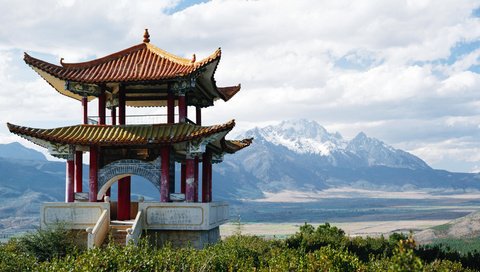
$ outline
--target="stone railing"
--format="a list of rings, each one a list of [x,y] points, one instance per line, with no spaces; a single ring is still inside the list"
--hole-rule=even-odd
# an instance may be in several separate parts
[[[167,115],[165,114],[158,114],[142,115],[139,114],[135,115],[126,115],[125,118],[126,124],[152,124],[167,123]],[[88,116],[88,124],[98,125],[99,121],[99,116]],[[107,125],[111,125],[112,124],[112,120],[111,116],[106,116],[105,120]]]
[[[139,211],[137,214],[133,224],[132,227],[127,229],[126,244],[128,245],[131,240],[135,245],[137,245],[143,230],[143,224],[144,218],[142,211]]]
[[[171,203],[149,202],[139,203],[139,211],[144,211],[145,222],[144,229],[153,230],[210,230],[228,221],[229,215],[228,204],[224,202],[198,203],[187,203],[183,202]]]
[[[87,246],[90,249],[94,247],[98,247],[102,244],[108,233],[110,228],[110,220],[108,210],[104,210],[101,215],[96,224],[93,228],[90,227],[86,229],[88,236]]]

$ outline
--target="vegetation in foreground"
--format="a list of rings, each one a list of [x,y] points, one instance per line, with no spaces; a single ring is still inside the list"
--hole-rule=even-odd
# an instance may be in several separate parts
[[[202,250],[187,248],[176,249],[169,246],[158,248],[152,246],[145,240],[136,246],[121,247],[113,244],[91,250],[79,249],[74,247],[72,238],[68,232],[60,228],[32,233],[20,238],[15,238],[6,243],[0,245],[0,271],[478,271],[480,267],[480,255],[477,251],[462,254],[437,245],[422,247],[416,247],[414,240],[401,234],[394,234],[387,238],[375,238],[347,237],[343,231],[328,224],[321,225],[316,228],[305,223],[296,234],[284,240],[268,240],[253,236],[235,235]]]

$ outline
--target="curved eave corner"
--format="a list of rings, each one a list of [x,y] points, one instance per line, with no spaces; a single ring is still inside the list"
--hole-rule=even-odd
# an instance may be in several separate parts
[[[254,139],[255,138],[245,138],[247,139],[239,140],[223,140],[222,143],[222,149],[227,153],[232,154],[237,152],[251,145]]]
[[[75,94],[65,89],[65,80],[57,77],[50,73],[45,69],[41,68],[44,66],[50,67],[54,69],[63,69],[62,67],[40,60],[30,56],[25,51],[24,56],[24,62],[28,65],[41,77],[51,86],[58,92],[63,95],[77,100],[81,101],[83,97],[77,94]],[[92,101],[96,97],[91,96],[87,96],[88,101]]]

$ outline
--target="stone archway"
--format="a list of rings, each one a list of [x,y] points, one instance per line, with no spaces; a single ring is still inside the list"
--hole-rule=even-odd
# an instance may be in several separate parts
[[[137,175],[142,177],[148,180],[160,191],[160,176],[161,160],[159,156],[156,160],[150,162],[142,161],[143,160],[128,159],[115,161],[105,166],[99,170],[98,183],[98,188],[97,199],[101,200],[103,196],[110,187],[119,179],[128,176],[133,175]]]

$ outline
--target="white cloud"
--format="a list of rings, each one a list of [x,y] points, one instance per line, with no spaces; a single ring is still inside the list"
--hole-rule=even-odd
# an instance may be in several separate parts
[[[436,163],[429,154],[447,154],[458,161],[470,166],[471,160],[461,156],[458,146],[444,144],[460,136],[460,143],[468,137],[469,148],[480,144],[478,139],[480,81],[479,74],[468,71],[469,67],[479,64],[480,48],[459,56],[452,64],[445,62],[458,44],[480,40],[480,19],[470,16],[479,3],[471,0],[447,1],[277,1],[237,1],[217,0],[198,4],[172,14],[167,13],[180,1],[100,1],[50,0],[40,1],[0,1],[1,10],[9,10],[0,19],[0,23],[6,27],[0,28],[0,117],[2,122],[10,121],[28,125],[36,125],[77,122],[80,109],[78,103],[61,96],[20,61],[22,50],[56,63],[61,55],[68,62],[96,58],[141,42],[144,28],[150,28],[151,42],[170,52],[187,57],[196,52],[198,58],[205,57],[221,45],[223,54],[216,76],[218,86],[242,83],[242,91],[230,101],[204,111],[206,123],[223,122],[235,117],[240,127],[245,129],[256,124],[269,124],[277,120],[297,118],[310,118],[352,137],[360,130],[400,147],[404,147],[427,157],[429,162]]]

